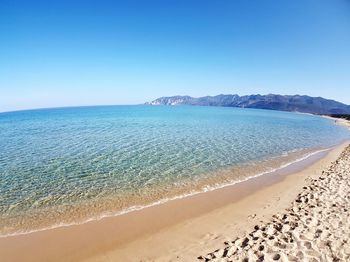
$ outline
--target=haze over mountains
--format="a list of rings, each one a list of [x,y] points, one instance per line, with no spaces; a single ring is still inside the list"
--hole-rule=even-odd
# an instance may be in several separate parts
[[[208,96],[196,98],[188,96],[181,96],[161,97],[151,102],[145,103],[151,105],[182,105],[205,106],[220,106],[229,107],[252,108],[300,112],[318,114],[350,114],[350,106],[336,101],[327,99],[320,97],[312,97],[304,95],[279,95],[275,94],[261,95],[250,95],[240,96],[235,94],[231,95],[225,95],[221,94],[216,96]]]

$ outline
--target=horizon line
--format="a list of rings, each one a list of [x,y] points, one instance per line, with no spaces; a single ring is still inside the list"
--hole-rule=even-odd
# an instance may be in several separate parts
[[[328,100],[331,100],[336,102],[341,103],[347,106],[350,106],[349,104],[333,99],[326,98],[321,96],[317,96],[294,94],[295,95],[287,94],[273,94],[275,93],[262,94],[256,93],[258,94],[250,94],[240,95],[236,93],[237,94],[225,94],[221,93],[217,95],[189,96],[191,95],[178,95],[160,96],[150,101],[146,101],[142,103],[119,104],[101,104],[73,105],[69,105],[41,107],[25,108],[10,110],[0,111],[0,114],[6,113],[10,113],[26,111],[34,111],[38,110],[57,109],[72,108],[87,107],[98,107],[119,106],[133,106],[146,105],[151,102],[160,98],[177,97],[175,96],[196,98],[209,97],[213,97],[223,95],[236,95],[241,97],[244,96],[256,95],[265,96],[271,95],[290,96],[304,96],[316,98],[320,98]]]

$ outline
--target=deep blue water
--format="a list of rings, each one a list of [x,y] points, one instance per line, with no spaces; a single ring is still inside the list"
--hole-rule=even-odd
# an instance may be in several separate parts
[[[311,115],[264,110],[216,107],[196,107],[180,106],[176,107],[156,106],[108,106],[98,107],[63,108],[0,113],[0,233],[8,233],[57,224],[61,218],[65,223],[75,219],[86,219],[89,215],[108,210],[122,210],[134,205],[140,205],[161,199],[179,193],[185,193],[191,188],[211,182],[210,176],[215,176],[215,183],[220,182],[220,173],[215,171],[268,159],[287,153],[332,146],[350,137],[350,132],[344,128],[336,125],[330,120]],[[230,179],[235,179],[234,174]]]

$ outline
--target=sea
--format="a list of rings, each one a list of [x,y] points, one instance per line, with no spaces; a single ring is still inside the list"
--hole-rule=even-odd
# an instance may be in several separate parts
[[[344,127],[335,124],[334,120],[307,114],[266,110],[222,107],[186,106],[155,106],[137,105],[135,106],[102,106],[42,109],[0,113],[0,237],[27,233],[62,226],[77,224],[123,214],[176,199],[238,183],[259,175],[263,175],[294,162],[335,146],[350,138],[350,132]]]

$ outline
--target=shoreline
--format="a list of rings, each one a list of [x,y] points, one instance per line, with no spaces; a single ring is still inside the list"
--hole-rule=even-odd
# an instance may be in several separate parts
[[[266,221],[259,221],[252,227],[238,237],[224,242],[219,249],[197,257],[200,261],[320,261],[350,261],[350,236],[349,232],[350,220],[349,204],[350,194],[350,144],[341,153],[339,157],[318,175],[308,179],[288,207],[280,212],[275,213]]]
[[[132,249],[136,241],[146,241],[148,237],[154,238],[158,235],[175,228],[186,222],[200,218],[207,217],[213,212],[226,208],[254,195],[258,192],[284,182],[291,174],[303,172],[304,168],[308,169],[320,162],[327,162],[325,159],[339,151],[339,148],[344,148],[344,144],[334,149],[321,159],[314,159],[305,166],[297,168],[291,167],[278,175],[273,173],[253,178],[235,185],[167,202],[163,204],[154,206],[115,217],[104,218],[103,220],[87,222],[83,224],[51,229],[23,235],[11,236],[4,238],[0,238],[0,256],[16,261],[22,256],[28,261],[46,260],[50,261],[67,260],[83,260],[89,258],[99,261],[108,261],[107,255],[122,257],[127,261],[136,261],[127,256],[128,252],[139,253],[139,258],[155,259],[163,256],[153,249],[153,256],[148,244],[148,251],[140,252],[140,248]],[[43,252],[42,240],[46,242],[45,246],[49,251]],[[19,248],[26,252],[22,255],[15,252]],[[154,216],[159,219],[157,225],[153,224]],[[168,249],[163,255],[170,254],[174,253]],[[179,234],[174,231],[175,239],[179,239]],[[170,240],[169,246],[173,245]],[[173,248],[180,246],[174,245]]]
[[[342,118],[338,118],[330,116],[325,115],[321,115],[321,117],[331,120],[333,120],[336,125],[344,126],[345,127],[349,129],[350,131],[350,121]]]
[[[105,213],[100,214],[102,215],[95,216],[76,222],[55,224],[51,226],[42,228],[25,231],[20,231],[13,233],[4,234],[0,234],[0,239],[4,238],[30,234],[43,231],[50,230],[62,227],[67,227],[80,225],[91,222],[98,221],[108,218],[113,217],[125,215],[132,212],[138,211],[155,206],[164,204],[170,201],[180,200],[185,198],[194,196],[198,194],[204,194],[213,191],[228,187],[231,187],[247,181],[261,176],[268,175],[273,173],[277,173],[282,170],[290,166],[297,165],[303,161],[316,155],[332,150],[337,145],[324,148],[320,148],[311,150],[300,155],[285,162],[281,161],[285,156],[274,157],[266,161],[268,163],[272,162],[274,159],[278,159],[282,162],[279,165],[268,170],[263,170],[255,172],[248,176],[240,179],[236,180],[229,181],[225,183],[220,183],[207,186],[199,190],[192,191],[179,195],[173,196],[175,197],[164,198],[148,204],[142,205],[131,206],[123,210],[113,212]],[[286,155],[293,154],[296,152],[291,152]],[[262,162],[264,166],[267,163]],[[231,170],[232,173],[231,168],[227,170]]]

